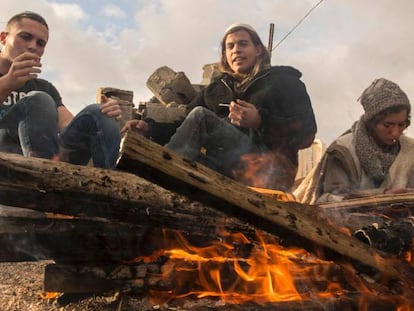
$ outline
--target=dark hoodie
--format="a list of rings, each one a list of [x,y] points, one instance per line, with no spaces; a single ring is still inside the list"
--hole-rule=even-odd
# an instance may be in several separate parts
[[[258,130],[238,128],[242,131],[251,136],[258,146],[263,145],[266,149],[275,150],[284,154],[296,164],[298,150],[310,146],[315,136],[316,130],[316,124],[311,103],[304,84],[300,79],[302,74],[295,68],[287,66],[275,66],[267,70],[261,71],[246,87],[244,92],[236,92],[234,85],[234,78],[227,73],[217,78],[202,91],[188,106],[188,112],[197,106],[203,106],[213,111],[220,117],[227,118],[228,108],[219,106],[220,103],[229,103],[234,100],[239,99],[246,101],[256,106],[261,116],[262,122]],[[166,143],[172,135],[179,123],[172,126],[164,126],[152,123],[152,131],[151,136],[157,141],[162,144]]]

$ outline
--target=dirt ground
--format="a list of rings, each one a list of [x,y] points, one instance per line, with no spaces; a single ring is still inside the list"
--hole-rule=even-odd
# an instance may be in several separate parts
[[[61,296],[53,299],[42,299],[43,288],[44,268],[51,261],[40,261],[36,262],[0,263],[0,311],[50,311],[54,310],[63,311],[77,311],[82,310],[95,311],[118,311],[135,310],[140,311],[161,309],[156,306],[148,306],[147,300],[140,298],[124,297],[120,300],[119,293],[109,293],[104,296],[98,296],[90,297],[66,304],[65,297]]]

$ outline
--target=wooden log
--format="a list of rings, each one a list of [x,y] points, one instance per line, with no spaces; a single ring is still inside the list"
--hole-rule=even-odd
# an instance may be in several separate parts
[[[403,193],[399,194],[384,194],[376,195],[375,197],[369,196],[358,198],[348,199],[336,202],[331,202],[320,204],[318,206],[325,209],[352,209],[353,211],[360,210],[378,210],[391,208],[401,206],[411,209],[411,211],[414,211],[414,193]]]
[[[101,219],[86,219],[38,218],[6,217],[2,216],[0,220],[0,244],[2,248],[0,255],[0,262],[10,262],[52,259],[60,263],[68,263],[82,265],[89,263],[99,264],[110,263],[119,263],[125,260],[130,260],[143,254],[143,245],[151,243],[147,235],[150,234],[149,227],[117,222],[111,222]],[[146,248],[150,250],[150,244]]]
[[[140,175],[162,186],[203,202],[207,202],[233,216],[246,219],[258,228],[264,229],[271,233],[276,234],[282,228],[311,241],[325,248],[379,270],[385,275],[405,281],[410,285],[414,280],[414,275],[409,266],[404,262],[393,262],[385,258],[383,254],[352,237],[348,236],[328,224],[326,219],[321,219],[318,208],[303,205],[291,202],[279,202],[258,193],[235,181],[207,168],[200,164],[182,157],[174,152],[152,142],[137,134],[130,131],[124,136],[121,146],[121,153],[118,163],[118,167]],[[263,223],[272,224],[273,226],[264,226]]]
[[[22,217],[0,216],[0,243],[2,250],[0,254],[0,262],[13,262],[52,259],[61,264],[66,263],[82,265],[118,264],[122,262],[128,262],[142,256],[150,256],[167,247],[171,247],[172,233],[150,225],[150,223],[134,224],[107,220],[102,218],[94,219],[81,219],[62,215],[52,218],[52,214],[47,217]],[[191,236],[186,232],[186,228],[182,228],[181,232],[190,245],[210,245],[219,238],[220,242],[232,244],[235,248],[246,249],[246,243],[238,245],[236,241],[227,241],[227,237],[221,237],[218,232],[214,235],[192,232]],[[240,226],[228,223],[227,228],[229,232],[243,233],[247,236],[254,233],[249,231],[239,231]],[[247,247],[253,247],[256,242],[252,239]],[[174,244],[175,247],[183,246]],[[166,236],[170,238],[166,241]]]
[[[242,232],[251,236],[255,236],[255,228],[249,224],[234,217],[230,217],[221,211],[196,201],[191,201],[185,196],[174,193],[135,175],[111,170],[106,170],[34,158],[25,158],[19,155],[0,153],[0,204],[31,209],[46,212],[69,215],[79,217],[99,217],[115,221],[137,224],[151,228],[178,230],[196,235],[209,236],[213,239],[219,235],[219,229]]]

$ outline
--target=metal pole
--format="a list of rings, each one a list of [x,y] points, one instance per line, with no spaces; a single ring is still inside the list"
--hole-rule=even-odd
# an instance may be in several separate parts
[[[269,34],[268,51],[271,59],[273,46],[274,28],[274,23],[272,23],[270,25]]]

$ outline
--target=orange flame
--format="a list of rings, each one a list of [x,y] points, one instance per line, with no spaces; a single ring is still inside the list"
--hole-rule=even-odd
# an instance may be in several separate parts
[[[339,266],[329,261],[320,260],[303,249],[282,247],[274,237],[258,233],[254,243],[248,240],[246,236],[240,233],[221,233],[221,240],[212,243],[207,246],[193,246],[178,232],[171,232],[164,229],[164,249],[154,253],[168,258],[166,263],[162,266],[161,280],[170,285],[169,290],[161,291],[150,291],[150,299],[152,303],[159,304],[166,303],[171,300],[192,296],[198,298],[212,297],[217,298],[228,304],[239,304],[250,302],[261,304],[294,301],[301,301],[305,302],[315,298],[320,299],[330,299],[348,295],[355,296],[357,305],[359,311],[369,311],[386,306],[386,310],[403,311],[411,311],[411,298],[400,295],[384,295],[377,297],[377,292],[368,288],[368,283],[361,278],[353,266],[349,264],[343,264]],[[142,260],[155,259],[156,256],[141,257]]]
[[[169,245],[175,244],[178,246],[164,250],[164,254],[170,259],[164,266],[163,279],[174,279],[174,291],[170,292],[170,299],[194,295],[199,298],[208,297],[217,297],[228,303],[236,304],[248,302],[254,302],[262,304],[269,302],[278,302],[304,300],[312,296],[323,298],[342,295],[344,291],[339,284],[332,282],[328,284],[321,290],[316,289],[316,284],[312,284],[311,279],[330,267],[333,263],[317,259],[302,249],[294,248],[285,249],[275,241],[258,234],[259,243],[253,244],[242,234],[228,234],[227,239],[231,238],[231,242],[217,242],[205,247],[196,247],[189,244],[180,233],[175,233],[173,243],[170,234]],[[296,286],[300,283],[305,290],[299,292]],[[322,275],[317,278],[322,279]]]
[[[54,299],[60,296],[63,293],[57,292],[40,292],[39,295],[41,299]]]

